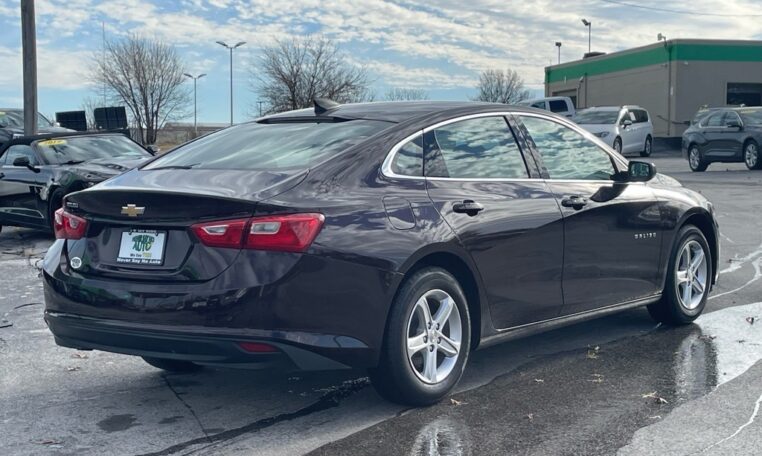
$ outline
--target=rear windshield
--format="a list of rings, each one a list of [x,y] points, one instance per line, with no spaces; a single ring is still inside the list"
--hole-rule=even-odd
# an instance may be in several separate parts
[[[762,109],[754,109],[748,108],[746,109],[741,109],[736,111],[741,115],[744,124],[751,125],[762,125]]]
[[[572,120],[579,124],[615,124],[619,116],[619,111],[615,110],[586,110],[577,113]]]
[[[202,169],[246,169],[273,170],[295,168],[307,168],[342,151],[391,126],[389,122],[365,120],[353,120],[338,122],[314,122],[250,123],[228,128],[192,142],[178,148],[145,166],[144,170],[172,167]]]
[[[136,158],[150,158],[150,154],[137,144],[123,135],[106,135],[100,136],[66,137],[62,138],[37,141],[36,146],[47,162],[51,164],[75,164],[98,159],[121,158],[125,159]]]

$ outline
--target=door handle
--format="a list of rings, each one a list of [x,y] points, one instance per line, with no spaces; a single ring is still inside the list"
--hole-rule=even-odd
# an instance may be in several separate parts
[[[563,207],[569,207],[574,209],[579,210],[586,206],[588,202],[587,198],[577,195],[574,195],[563,198],[561,202]]]
[[[453,206],[453,211],[457,213],[464,213],[472,217],[476,215],[485,208],[482,205],[471,200],[465,200],[460,203],[455,203]]]

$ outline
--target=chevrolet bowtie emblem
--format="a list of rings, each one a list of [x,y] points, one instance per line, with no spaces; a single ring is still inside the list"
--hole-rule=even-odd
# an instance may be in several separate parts
[[[134,204],[129,204],[122,207],[121,212],[122,215],[126,215],[130,217],[136,217],[145,213],[145,207],[138,207]]]

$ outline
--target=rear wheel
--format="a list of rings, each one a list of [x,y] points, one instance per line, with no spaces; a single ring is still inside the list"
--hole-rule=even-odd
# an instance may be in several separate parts
[[[622,141],[620,137],[617,137],[614,142],[613,147],[616,152],[621,154],[622,152]]]
[[[708,165],[703,159],[699,149],[697,145],[692,145],[689,150],[688,157],[689,165],[691,170],[695,172],[702,172],[707,169]]]
[[[663,323],[675,325],[682,325],[690,323],[701,314],[706,304],[713,274],[713,266],[710,249],[702,232],[694,226],[688,225],[681,230],[670,257],[670,261],[666,283],[661,301],[648,306],[649,313],[655,320]]]
[[[143,357],[143,360],[147,363],[152,366],[169,372],[182,373],[196,372],[202,370],[203,367],[194,363],[187,361],[148,357]]]
[[[761,159],[758,145],[754,141],[750,141],[745,144],[744,149],[744,161],[747,168],[751,170],[757,170],[762,169],[762,161]]]
[[[643,151],[640,152],[641,157],[650,157],[652,153],[652,140],[651,136],[648,136],[645,141],[644,147]]]
[[[428,405],[437,402],[453,389],[459,380],[466,365],[470,349],[470,318],[465,296],[456,279],[445,270],[438,268],[426,268],[417,272],[405,282],[393,304],[378,367],[370,370],[370,378],[377,391],[388,400],[409,405]]]

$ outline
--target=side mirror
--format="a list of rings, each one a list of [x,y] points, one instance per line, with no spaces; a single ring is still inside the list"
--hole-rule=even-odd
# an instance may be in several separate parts
[[[630,161],[628,167],[627,178],[628,182],[647,182],[654,178],[657,173],[655,165],[651,163],[638,161]]]
[[[24,167],[29,169],[35,172],[40,172],[37,168],[32,165],[28,157],[25,157],[21,156],[23,157],[18,157],[14,159],[13,164],[14,167]]]
[[[623,125],[621,126],[627,127],[633,124],[633,122],[629,119],[623,119],[621,123]]]

